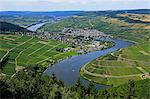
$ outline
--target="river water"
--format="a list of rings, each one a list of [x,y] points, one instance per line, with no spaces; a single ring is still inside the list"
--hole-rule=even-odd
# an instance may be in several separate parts
[[[76,82],[79,77],[80,79],[83,84],[83,85],[88,86],[89,82],[89,81],[80,76],[80,68],[86,64],[99,57],[110,53],[118,50],[122,48],[123,48],[133,45],[133,43],[131,42],[126,41],[119,39],[102,38],[98,40],[110,41],[115,42],[115,46],[112,47],[101,51],[96,51],[81,55],[77,56],[74,56],[68,59],[62,61],[53,65],[54,66],[50,66],[43,72],[46,74],[50,76],[54,73],[58,79],[62,80],[64,82],[65,86],[68,86],[75,85]],[[28,28],[27,29],[31,31],[35,31],[39,28],[45,24],[46,23],[39,23],[41,24],[37,24],[32,26]],[[109,87],[109,86],[102,85],[98,84],[96,84],[96,89],[101,89]]]
[[[42,26],[46,24],[47,23],[38,23],[40,24],[33,25],[27,28],[27,29],[31,31],[35,31]]]
[[[86,64],[99,57],[115,51],[119,50],[119,49],[127,47],[133,45],[133,43],[132,42],[124,41],[120,39],[116,39],[114,40],[109,38],[106,39],[102,38],[104,39],[100,39],[102,40],[115,42],[115,46],[112,47],[101,51],[96,51],[85,54],[84,55],[74,56],[68,59],[62,61],[53,65],[54,66],[49,66],[45,71],[44,73],[50,76],[54,73],[58,79],[62,80],[64,82],[65,86],[68,86],[75,85],[76,82],[78,78],[80,78],[82,83],[86,86],[89,84],[89,81],[80,76],[80,68]],[[96,89],[100,89],[107,88],[108,86],[97,84],[96,85]]]

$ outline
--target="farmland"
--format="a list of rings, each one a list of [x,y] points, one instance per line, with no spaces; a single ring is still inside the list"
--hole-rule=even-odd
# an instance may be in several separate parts
[[[137,20],[143,22],[150,22],[150,15],[142,14],[120,14],[117,16],[126,17],[128,18],[136,21]]]
[[[21,35],[7,35],[1,34],[0,37],[0,56],[1,62],[3,61],[7,61],[5,62],[4,62],[4,66],[1,67],[1,71],[3,74],[12,75],[17,71],[32,65],[40,65],[44,67],[48,66],[49,64],[53,64],[63,59],[65,59],[74,55],[78,55],[76,54],[78,53],[69,51],[67,52],[60,51],[57,49],[62,49],[70,47],[69,45],[62,43],[64,42],[49,40],[43,40],[29,36]]]

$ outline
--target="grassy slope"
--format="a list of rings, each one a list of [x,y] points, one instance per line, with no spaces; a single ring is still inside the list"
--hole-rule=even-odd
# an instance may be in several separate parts
[[[60,48],[65,48],[70,46],[58,41],[52,41],[42,40],[28,36],[22,35],[0,35],[0,53],[2,53],[0,59],[1,57],[1,60],[7,59],[5,58],[8,57],[8,60],[4,67],[2,68],[2,72],[6,74],[11,75],[20,69],[32,65],[38,64],[43,66],[47,66],[50,64],[52,64],[62,59],[75,55],[77,55],[77,53],[73,52],[60,52],[56,50]],[[61,57],[57,57],[60,56],[61,54]]]
[[[91,27],[89,24],[88,20],[87,22],[88,18],[89,17],[71,17],[57,22],[55,23],[48,23],[37,30],[40,31],[45,31],[56,32],[60,32],[64,29],[63,28],[67,27],[76,28],[82,28]],[[83,24],[80,24],[81,23]]]
[[[127,48],[124,49],[119,52],[117,57],[115,52],[113,57],[112,55],[110,59],[110,55],[106,55],[105,58],[100,58],[100,60],[107,60],[105,64],[108,67],[103,68],[99,66],[100,67],[95,68],[91,65],[96,62],[96,64],[100,63],[99,61],[95,61],[88,66],[87,64],[87,70],[89,70],[89,72],[97,74],[101,74],[103,75],[105,74],[113,76],[134,75],[132,74],[149,73],[149,72],[150,69],[148,64],[150,55],[149,50],[149,43],[148,38],[150,35],[149,33],[150,31],[147,29],[144,28],[148,26],[145,24],[130,24],[126,22],[121,21],[117,19],[111,18],[104,18],[106,19],[101,21],[109,23],[109,25],[107,25],[108,30],[105,29],[104,31],[107,31],[105,32],[110,33],[117,37],[117,36],[121,38],[131,40],[137,42],[134,46]],[[141,78],[140,76],[128,77],[116,78],[98,77],[87,74],[83,71],[82,71],[81,75],[88,79],[102,84],[113,85],[119,85],[124,83],[128,81],[129,80],[140,80]],[[121,62],[119,61],[125,62],[125,63],[116,65],[116,62]],[[115,61],[110,64],[107,62],[111,60]],[[128,67],[124,68],[125,67],[124,64],[125,64],[126,62]],[[122,69],[115,67],[116,66],[120,66],[121,68]],[[96,23],[94,22],[93,22],[94,24]],[[117,32],[117,35],[114,35],[116,34]],[[104,65],[104,64],[102,65],[103,67]],[[114,30],[112,31],[109,30]],[[108,66],[113,66],[111,67]],[[140,70],[139,68],[140,66]],[[114,26],[111,26],[112,25]],[[114,33],[115,31],[115,34]],[[133,64],[130,64],[131,63]]]

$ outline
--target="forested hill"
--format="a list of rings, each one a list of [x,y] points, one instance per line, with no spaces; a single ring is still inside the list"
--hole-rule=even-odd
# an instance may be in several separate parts
[[[2,32],[6,31],[4,32],[30,32],[30,31],[24,28],[17,25],[12,24],[10,23],[4,22],[0,22],[0,31]]]
[[[0,11],[0,16],[19,16],[28,17],[26,16],[30,17],[29,16],[31,17],[36,16],[40,17],[38,16],[48,16],[46,17],[51,16],[58,16],[56,17],[65,16],[70,16],[81,13],[82,12],[84,11],[60,11],[46,12],[38,12],[24,11]]]
[[[80,13],[79,13],[76,15],[83,16],[90,16],[88,15],[97,16],[112,16],[118,14],[130,13],[133,14],[150,14],[150,9],[137,9],[135,10],[114,10],[100,11],[88,11]]]

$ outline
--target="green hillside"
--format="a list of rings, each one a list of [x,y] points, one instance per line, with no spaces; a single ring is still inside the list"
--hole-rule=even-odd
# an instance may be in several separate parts
[[[73,55],[77,55],[76,54],[75,52],[63,52],[58,49],[62,49],[67,48],[70,46],[59,41],[45,40],[40,40],[40,39],[29,36],[21,35],[2,35],[1,33],[0,38],[0,50],[1,68],[1,72],[5,74],[10,75],[14,74],[15,72],[32,65],[36,65],[37,64],[46,67],[50,64],[53,64],[57,62],[62,59],[65,59]]]
[[[150,68],[150,61],[149,63],[150,54],[149,50],[150,44],[149,46],[150,40],[150,31],[147,24],[139,23],[134,24],[126,22],[123,21],[116,18],[110,18],[102,17],[97,19],[98,21],[98,19],[102,21],[103,22],[98,24],[100,24],[98,29],[101,30],[106,33],[111,34],[115,37],[117,37],[135,42],[136,43],[132,46],[118,51],[105,56],[99,58],[93,61],[85,66],[81,69],[81,75],[87,79],[98,83],[107,85],[116,86],[123,84],[129,81],[130,80],[138,80],[142,79],[149,78]],[[95,25],[94,24],[99,23],[95,21],[91,23],[93,23],[94,27]],[[103,25],[100,27],[102,23],[107,23],[106,25]],[[103,26],[104,26],[106,27],[104,29]]]
[[[0,20],[0,31],[3,32],[30,32],[30,31],[24,28],[17,25],[11,24],[12,23],[2,22]]]

